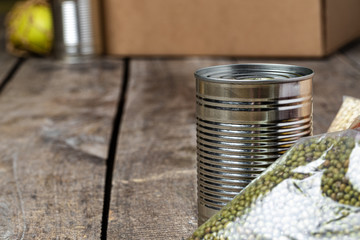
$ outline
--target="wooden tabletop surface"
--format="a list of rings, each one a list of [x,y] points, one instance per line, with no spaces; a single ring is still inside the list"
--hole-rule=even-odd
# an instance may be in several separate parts
[[[314,133],[318,134],[326,131],[339,108],[344,95],[360,97],[360,40],[325,59],[255,59],[198,57],[176,58],[133,58],[127,59],[104,57],[87,64],[67,65],[49,58],[37,58],[19,59],[9,55],[2,47],[0,54],[0,238],[7,239],[100,239],[101,235],[110,239],[185,239],[197,228],[196,167],[195,84],[193,74],[196,69],[212,65],[249,62],[269,62],[293,64],[309,67],[315,71],[314,85]]]

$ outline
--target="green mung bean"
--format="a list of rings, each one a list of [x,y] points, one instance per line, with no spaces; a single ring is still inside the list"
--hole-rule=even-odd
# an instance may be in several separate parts
[[[195,231],[190,240],[211,239],[290,239],[360,239],[360,192],[354,185],[360,185],[360,182],[354,184],[347,174],[352,162],[357,159],[351,159],[351,154],[355,148],[359,148],[360,143],[356,142],[360,135],[357,131],[349,130],[342,133],[330,134],[302,139],[260,176],[250,184],[236,197],[217,214],[212,217]],[[356,166],[360,167],[360,163]]]

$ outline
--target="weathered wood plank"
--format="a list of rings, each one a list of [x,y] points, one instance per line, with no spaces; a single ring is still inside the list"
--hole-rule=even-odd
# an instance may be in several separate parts
[[[122,62],[115,60],[104,60],[81,66],[67,66],[44,59],[33,59],[26,62],[0,96],[0,193],[0,238],[11,239],[53,239],[100,239],[106,160],[113,119],[116,109],[122,74]]]
[[[113,182],[113,187],[109,221],[108,239],[179,239],[191,233],[197,225],[196,212],[196,199],[195,184],[196,180],[195,157],[195,84],[193,77],[194,70],[199,67],[215,63],[215,61],[181,60],[133,60],[130,69],[130,82],[125,111],[118,147]]]
[[[246,62],[260,62],[255,59],[248,60],[200,59],[192,58],[191,59],[151,60],[134,60],[131,65],[130,84],[124,118],[119,141],[113,181],[113,187],[110,211],[108,235],[109,239],[180,239],[188,236],[196,227],[197,220],[196,209],[196,166],[195,95],[195,81],[192,73],[198,68],[213,65]],[[358,86],[359,72],[346,62],[341,54],[335,54],[332,58],[320,60],[267,60],[262,62],[276,62],[301,65],[315,69],[316,75],[314,82],[314,133],[318,134],[326,131],[340,106],[343,95],[359,96]]]

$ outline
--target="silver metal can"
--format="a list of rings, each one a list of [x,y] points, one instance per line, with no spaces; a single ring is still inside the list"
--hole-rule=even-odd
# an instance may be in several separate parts
[[[54,29],[54,48],[53,50],[55,57],[69,63],[81,63],[102,53],[102,44],[100,22],[100,9],[99,0],[52,0],[51,3],[53,15]]]
[[[312,70],[304,67],[279,64],[236,64],[210,67],[201,69],[195,72],[196,81],[197,117],[197,160],[198,182],[198,220],[200,225],[204,222],[228,202],[261,173],[300,138],[312,134],[312,79],[314,74]]]

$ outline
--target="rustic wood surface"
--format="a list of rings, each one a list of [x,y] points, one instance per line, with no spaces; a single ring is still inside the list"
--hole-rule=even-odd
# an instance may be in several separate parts
[[[24,63],[0,95],[0,220],[0,239],[100,239],[107,151],[122,77],[122,62],[115,60],[104,60],[81,66],[68,66],[45,59],[32,59]]]
[[[113,179],[113,186],[110,210],[108,239],[180,239],[188,237],[197,226],[196,199],[196,147],[195,124],[195,84],[193,73],[198,68],[212,65],[247,62],[272,62],[301,65],[313,68],[316,74],[314,80],[314,134],[325,133],[339,108],[344,94],[360,98],[360,65],[357,57],[360,51],[360,44],[356,44],[343,53],[339,52],[325,59],[304,60],[234,59],[195,58],[179,59],[139,59],[131,61],[128,95],[118,146]]]
[[[196,225],[196,211],[195,204],[196,200],[195,185],[195,120],[194,116],[195,92],[195,86],[192,77],[193,70],[205,61],[189,60],[156,60],[135,60],[131,62],[130,71],[130,83],[128,91],[127,103],[119,140],[111,203],[108,238],[113,239],[180,239],[180,237],[190,233]]]

